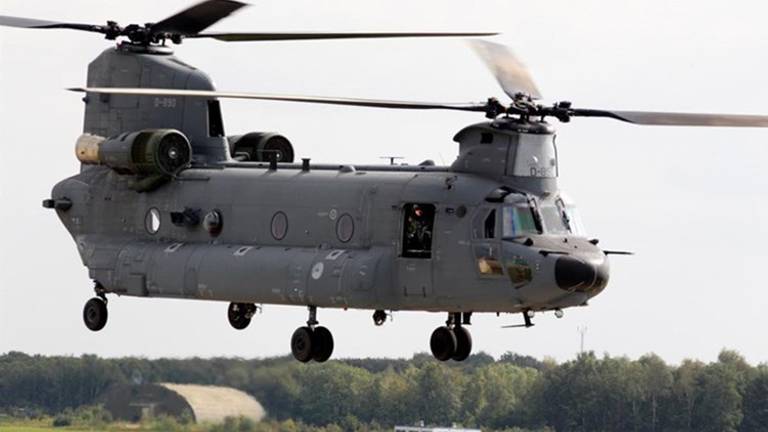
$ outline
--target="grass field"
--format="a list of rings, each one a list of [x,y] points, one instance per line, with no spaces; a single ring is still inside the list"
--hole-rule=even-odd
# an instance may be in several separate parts
[[[121,432],[139,432],[157,430],[156,428],[144,428],[139,425],[131,424],[125,424],[113,423],[101,428],[96,427],[90,428],[86,428],[74,426],[68,427],[55,427],[51,426],[51,421],[27,421],[23,422],[16,422],[0,423],[0,432],[91,432],[98,431]]]
[[[73,428],[55,428],[49,425],[38,425],[32,426],[24,424],[25,425],[17,424],[4,424],[0,426],[0,432],[47,432],[51,431],[64,432],[91,432],[85,429]],[[112,430],[120,430],[118,429],[109,429]],[[128,428],[123,430],[129,430]]]

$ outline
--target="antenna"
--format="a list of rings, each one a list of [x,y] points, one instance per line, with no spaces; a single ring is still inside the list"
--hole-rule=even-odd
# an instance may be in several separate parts
[[[395,160],[405,159],[401,156],[381,156],[380,159],[389,159],[390,163],[390,165],[395,165]]]
[[[577,331],[580,335],[580,354],[584,354],[584,343],[585,335],[588,329],[586,325],[582,325],[577,327]]]

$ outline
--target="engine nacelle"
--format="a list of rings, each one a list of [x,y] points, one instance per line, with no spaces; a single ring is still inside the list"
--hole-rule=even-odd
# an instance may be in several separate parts
[[[82,135],[78,140],[76,146],[76,153],[78,160],[85,164],[98,165],[105,165],[111,168],[119,174],[128,174],[146,177],[170,177],[175,175],[184,168],[190,165],[192,158],[192,148],[186,136],[177,130],[169,129],[149,129],[140,131],[124,133],[114,137],[106,138],[89,134]]]
[[[231,157],[243,161],[254,161],[261,162],[270,161],[271,155],[275,155],[278,162],[294,162],[294,150],[289,140],[280,134],[269,132],[251,132],[243,135],[228,137]]]

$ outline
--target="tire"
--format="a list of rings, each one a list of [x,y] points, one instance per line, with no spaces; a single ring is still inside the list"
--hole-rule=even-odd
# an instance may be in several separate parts
[[[230,325],[234,328],[238,330],[242,330],[248,327],[251,321],[252,320],[245,315],[249,313],[250,304],[236,303],[230,303],[228,310],[228,318]]]
[[[430,348],[434,357],[438,360],[442,361],[446,361],[452,358],[456,351],[457,345],[456,336],[448,327],[444,326],[436,328],[433,332],[430,339]]]
[[[472,338],[470,332],[465,327],[461,326],[455,326],[453,329],[453,333],[456,339],[457,343],[457,347],[455,352],[452,358],[455,361],[462,361],[466,360],[469,356],[472,350]]]
[[[331,331],[324,327],[315,327],[313,334],[313,352],[312,356],[314,360],[321,363],[326,361],[331,357],[334,347],[334,342]]]
[[[100,298],[95,297],[86,302],[83,311],[83,319],[85,324],[88,329],[95,332],[103,329],[107,322],[108,315],[106,303]]]
[[[294,357],[300,362],[305,363],[311,360],[313,356],[313,332],[311,328],[305,326],[297,329],[293,334],[291,340],[291,350]]]

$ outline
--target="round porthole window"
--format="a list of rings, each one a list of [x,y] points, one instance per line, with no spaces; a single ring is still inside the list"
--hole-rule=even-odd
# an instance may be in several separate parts
[[[336,226],[336,230],[337,236],[340,241],[345,243],[350,241],[352,239],[354,232],[354,220],[350,214],[344,213],[338,220]]]
[[[148,233],[154,235],[159,231],[161,223],[160,213],[158,209],[154,208],[150,208],[147,212],[145,216],[145,228]]]
[[[286,236],[288,228],[288,220],[286,214],[281,211],[274,214],[272,218],[271,225],[271,233],[274,239],[278,240],[282,240]]]
[[[218,236],[221,232],[223,228],[223,221],[221,213],[219,210],[212,210],[206,214],[203,220],[203,227],[208,231],[211,236]]]

